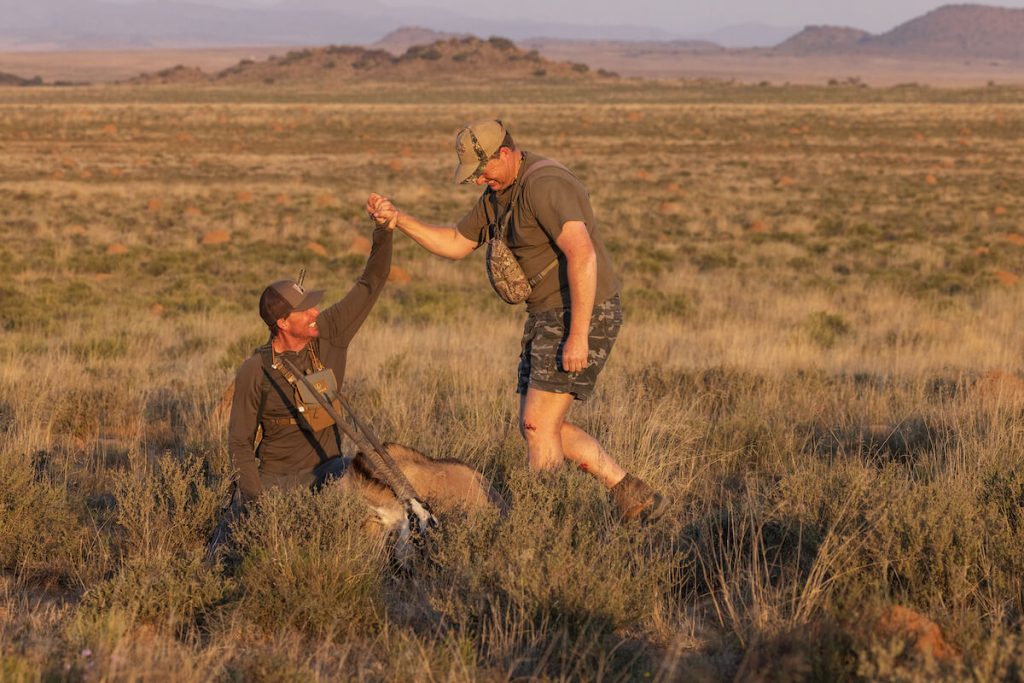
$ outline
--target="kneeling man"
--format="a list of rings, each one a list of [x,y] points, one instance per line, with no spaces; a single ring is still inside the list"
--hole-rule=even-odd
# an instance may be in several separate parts
[[[281,360],[285,359],[321,387],[340,389],[345,373],[348,347],[378,298],[386,282],[391,265],[393,232],[381,225],[374,230],[372,248],[365,269],[351,290],[341,299],[320,312],[324,290],[305,290],[302,280],[280,280],[266,286],[259,300],[259,314],[271,332],[268,342],[254,351],[237,371],[229,423],[228,448],[236,473],[242,503],[257,499],[266,489],[322,485],[326,480],[344,473],[347,462],[341,451],[342,430]],[[257,432],[262,426],[262,439],[256,444]]]

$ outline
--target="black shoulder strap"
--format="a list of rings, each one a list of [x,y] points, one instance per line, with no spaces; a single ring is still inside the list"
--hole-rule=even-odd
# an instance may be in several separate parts
[[[508,233],[508,226],[520,198],[527,179],[533,172],[542,168],[552,166],[558,166],[568,171],[564,166],[553,160],[544,159],[530,165],[523,171],[523,175],[518,179],[513,188],[509,202],[499,218],[496,193],[488,189],[487,193],[491,203],[495,218],[490,222],[491,228],[489,239],[497,237],[498,239],[505,240]]]
[[[557,167],[575,177],[572,171],[559,162],[551,159],[543,159],[534,163],[526,169],[520,181],[525,185],[526,178],[535,171],[548,167]]]
[[[269,391],[268,383],[272,362],[272,357],[271,342],[269,342],[257,348],[255,352],[260,356],[263,373],[261,382],[259,407],[257,413],[257,425],[262,424],[262,416]]]
[[[298,379],[283,365],[274,366],[274,356],[271,340],[254,351],[260,356],[263,373],[260,394],[260,401],[257,413],[257,424],[261,426],[263,413],[269,391],[270,379],[276,369],[282,375],[291,387],[295,389]],[[313,339],[309,347],[311,359],[314,369],[318,371],[325,368],[319,358],[319,339]],[[298,424],[298,407],[293,403],[292,408],[292,417],[272,420],[272,424]]]
[[[557,167],[575,177],[569,169],[557,161],[550,159],[541,159],[525,169],[522,176],[516,184],[516,188],[506,211],[501,218],[498,228],[502,240],[507,234],[508,223],[511,218],[513,209],[520,200],[528,178],[534,171],[549,167]],[[530,287],[535,287],[558,263],[557,255],[543,269],[528,280]]]
[[[506,211],[502,218],[502,227],[507,229],[508,221],[511,216],[513,208],[517,205],[520,200],[525,189],[527,179],[536,171],[550,167],[557,167],[572,175],[571,171],[559,162],[549,159],[542,159],[532,164],[524,170],[523,175],[516,184],[513,193]],[[503,228],[502,236],[508,232]]]

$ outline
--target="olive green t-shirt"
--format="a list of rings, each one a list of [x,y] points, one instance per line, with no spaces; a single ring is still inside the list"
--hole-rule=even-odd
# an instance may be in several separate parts
[[[595,303],[606,300],[619,292],[619,284],[602,241],[586,189],[575,175],[558,166],[544,166],[527,177],[517,205],[514,209],[507,239],[509,247],[528,278],[532,278],[557,257],[559,266],[547,274],[534,288],[526,302],[528,313],[571,307],[566,259],[556,243],[566,222],[582,221],[586,226],[595,250],[597,262],[597,278]],[[486,190],[470,211],[459,221],[457,228],[462,235],[482,245],[489,239],[489,225],[503,214],[524,174],[531,165],[545,159],[538,155],[526,152],[515,183],[500,192]]]

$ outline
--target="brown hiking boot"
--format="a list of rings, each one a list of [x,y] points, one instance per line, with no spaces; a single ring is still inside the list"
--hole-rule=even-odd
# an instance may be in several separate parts
[[[643,523],[653,522],[664,514],[668,506],[666,497],[654,490],[642,480],[630,474],[626,475],[620,482],[610,489],[610,497],[618,509],[620,519],[625,522],[639,520]]]

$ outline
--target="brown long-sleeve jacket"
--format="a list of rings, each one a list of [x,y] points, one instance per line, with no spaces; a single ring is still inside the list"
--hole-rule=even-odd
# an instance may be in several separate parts
[[[292,417],[293,389],[279,372],[266,367],[258,349],[237,370],[228,431],[228,450],[237,473],[239,487],[243,500],[251,500],[263,493],[260,472],[281,475],[308,473],[322,461],[341,454],[341,441],[337,426],[331,426],[314,433],[305,431],[294,425],[274,422]],[[367,317],[385,285],[391,264],[393,232],[378,228],[374,231],[373,244],[365,269],[353,287],[343,298],[322,311],[317,321],[320,333],[314,343],[318,344],[317,354],[324,366],[334,371],[340,389],[344,378],[349,344]],[[304,371],[312,366],[308,347],[298,352],[280,354]],[[259,421],[263,426],[263,437],[258,448],[254,450]]]

